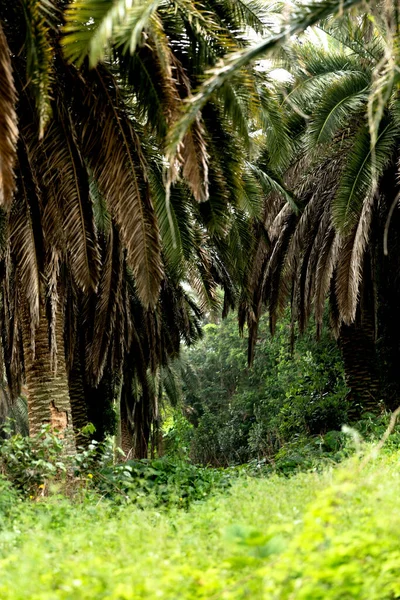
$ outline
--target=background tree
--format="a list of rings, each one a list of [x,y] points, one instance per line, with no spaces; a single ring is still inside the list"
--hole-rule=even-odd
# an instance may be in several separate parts
[[[395,228],[390,238],[391,246],[388,258],[384,256],[383,244],[387,231],[386,223],[397,202],[396,170],[399,140],[397,92],[390,82],[378,129],[371,128],[369,113],[374,97],[374,73],[385,57],[387,46],[379,27],[372,26],[368,16],[356,19],[348,17],[320,24],[324,43],[310,37],[289,45],[287,51],[287,65],[292,77],[281,97],[288,110],[288,127],[292,129],[293,153],[286,179],[291,185],[301,211],[297,214],[285,201],[269,200],[267,229],[271,244],[269,249],[261,239],[255,269],[264,274],[256,282],[250,307],[242,306],[250,321],[268,304],[272,329],[290,297],[293,317],[303,331],[313,310],[320,332],[326,299],[330,299],[332,327],[342,349],[355,410],[379,411],[381,393],[375,341],[379,336],[381,350],[385,348],[386,365],[382,370],[385,379],[390,371],[396,380],[388,355],[396,359],[399,350],[393,336],[383,339],[389,330],[386,319],[399,301],[395,274],[398,270]],[[389,268],[393,278],[389,284]],[[276,215],[271,222],[273,209]]]

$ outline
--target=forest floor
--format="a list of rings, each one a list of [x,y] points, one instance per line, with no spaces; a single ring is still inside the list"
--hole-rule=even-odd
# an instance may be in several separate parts
[[[48,496],[7,502],[7,488],[3,488],[3,502],[0,506],[0,600],[109,600],[164,599],[170,600],[203,599],[294,599],[299,600],[392,599],[400,597],[400,451],[386,449],[376,456],[365,459],[370,447],[362,454],[354,455],[335,468],[327,467],[321,472],[298,473],[290,477],[273,475],[262,479],[240,474],[228,489],[217,490],[204,500],[192,502],[187,508],[179,508],[179,503],[168,508],[151,505],[115,502],[88,492],[71,501],[54,488]]]

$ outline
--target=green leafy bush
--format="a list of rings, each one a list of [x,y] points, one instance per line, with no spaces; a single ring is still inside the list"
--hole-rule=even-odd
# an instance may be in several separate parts
[[[210,493],[228,489],[236,472],[198,467],[183,461],[174,461],[170,459],[156,459],[154,460],[130,460],[123,463],[98,470],[94,476],[94,486],[102,494],[115,500],[123,500],[132,501],[144,506],[151,504],[158,506],[163,505],[171,506],[188,507],[191,502],[205,499]]]
[[[33,437],[25,437],[20,434],[0,440],[0,471],[16,489],[30,495],[36,494],[38,490],[47,480],[65,478],[68,469],[63,454],[63,441],[51,433],[48,427],[44,427],[42,431]]]
[[[344,380],[344,369],[337,345],[327,329],[323,332],[320,341],[316,340],[312,325],[307,333],[297,339],[292,353],[290,345],[291,327],[289,314],[279,322],[274,338],[269,334],[267,316],[261,319],[254,364],[250,370],[247,364],[247,339],[239,337],[236,316],[232,315],[218,324],[209,324],[204,327],[204,338],[194,347],[187,350],[185,360],[190,369],[191,377],[183,377],[184,413],[194,428],[190,431],[190,456],[194,462],[219,466],[237,465],[253,460],[272,459],[285,444],[300,436],[325,435],[328,431],[339,430],[347,420],[346,386]],[[183,431],[181,424],[176,430],[177,434]]]
[[[8,517],[18,501],[17,491],[12,487],[11,483],[2,476],[0,474],[0,527],[1,529],[1,524],[4,518]]]
[[[47,494],[51,486],[59,492],[70,495],[85,489],[111,499],[115,502],[134,502],[144,506],[151,505],[174,505],[187,508],[192,501],[203,500],[213,492],[227,489],[236,472],[198,467],[184,461],[166,459],[144,460],[132,460],[115,464],[112,440],[101,443],[93,441],[73,455],[66,455],[62,441],[45,427],[39,434],[30,438],[19,435],[0,440],[0,471],[12,486],[14,490],[33,498]]]
[[[194,502],[183,512],[173,502],[166,511],[152,505],[115,503],[114,497],[88,496],[71,501],[59,495],[19,504],[18,520],[13,513],[3,519],[0,534],[0,599],[5,600],[96,600],[103,597],[112,600],[146,600],[160,597],[166,600],[207,600],[222,598],[229,600],[393,600],[399,597],[400,554],[398,540],[400,525],[400,504],[399,451],[389,450],[366,463],[366,457],[372,448],[364,444],[360,452],[333,470],[327,467],[323,472],[299,473],[289,478],[273,475],[266,478],[250,478],[243,475],[233,479],[229,495],[222,488],[219,494],[207,496],[205,502]],[[169,471],[164,464],[159,470]],[[148,462],[141,468],[150,469]]]

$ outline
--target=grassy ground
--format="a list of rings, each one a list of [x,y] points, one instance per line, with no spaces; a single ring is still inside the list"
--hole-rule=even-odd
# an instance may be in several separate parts
[[[33,502],[25,501],[7,508],[9,515],[3,516],[0,527],[0,599],[5,600],[101,599],[130,600],[143,598],[192,599],[292,598],[312,600],[353,598],[373,600],[400,598],[400,493],[399,452],[382,455],[360,470],[360,459],[352,458],[333,472],[301,474],[288,478],[274,476],[266,479],[240,477],[228,492],[210,497],[205,501],[192,504],[189,510],[148,508],[143,509],[130,505],[120,506],[95,496],[72,502],[58,495]]]

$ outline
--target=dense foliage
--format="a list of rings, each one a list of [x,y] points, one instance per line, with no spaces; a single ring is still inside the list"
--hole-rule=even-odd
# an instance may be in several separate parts
[[[361,468],[359,456],[352,458],[336,472],[299,474],[290,479],[275,477],[260,479],[240,477],[229,491],[192,504],[188,511],[172,509],[165,511],[152,507],[118,506],[106,499],[87,494],[72,503],[54,489],[51,496],[29,503],[10,502],[10,491],[0,478],[0,510],[2,514],[0,529],[0,597],[5,600],[22,600],[28,597],[38,600],[79,598],[89,600],[105,597],[115,600],[162,597],[168,599],[227,598],[233,600],[248,598],[288,598],[388,600],[398,597],[400,564],[397,535],[400,491],[397,470],[399,454],[395,451],[383,455]]]
[[[300,440],[308,436],[324,434],[332,430],[339,430],[348,419],[343,364],[335,341],[326,328],[318,342],[315,338],[313,327],[291,344],[292,332],[289,318],[282,319],[273,338],[269,333],[267,318],[261,319],[253,367],[249,368],[247,361],[247,338],[238,336],[236,317],[232,315],[225,320],[204,325],[204,337],[196,346],[187,350],[179,364],[183,375],[183,412],[187,421],[175,413],[175,425],[169,420],[166,424],[166,449],[172,451],[177,435],[180,450],[184,447],[195,462],[216,465],[240,464],[253,459],[272,459],[284,444]]]

